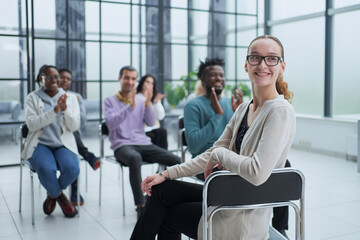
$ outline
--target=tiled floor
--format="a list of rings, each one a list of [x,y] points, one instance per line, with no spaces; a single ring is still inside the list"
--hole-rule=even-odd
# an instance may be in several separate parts
[[[85,192],[85,165],[81,162],[82,184],[81,192],[87,202],[80,208],[80,218],[68,219],[64,217],[58,205],[51,216],[46,216],[42,211],[42,203],[46,195],[45,190],[39,187],[37,177],[35,181],[35,226],[31,226],[30,189],[28,170],[24,173],[23,210],[19,213],[18,208],[19,186],[19,167],[0,168],[0,240],[36,239],[42,240],[84,239],[88,240],[95,239],[128,239],[136,221],[136,214],[134,209],[131,191],[128,179],[128,171],[125,169],[126,189],[126,216],[122,217],[121,190],[121,183],[118,179],[118,166],[107,162],[103,166],[104,173],[102,203],[100,207],[98,201],[99,179],[99,171],[94,172],[89,168],[89,190]],[[356,163],[337,158],[295,150],[291,150],[289,158],[293,166],[299,169],[305,174],[306,180],[306,239],[313,240],[324,239],[351,240],[360,239],[360,174],[356,172],[357,167]],[[289,235],[293,240],[294,232],[293,210],[290,210],[290,224]],[[143,170],[143,177],[154,171],[153,166],[145,166]],[[86,139],[86,143],[91,146],[96,146],[96,139]]]

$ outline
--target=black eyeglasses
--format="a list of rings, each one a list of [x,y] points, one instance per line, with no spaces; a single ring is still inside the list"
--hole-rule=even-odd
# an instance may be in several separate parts
[[[57,75],[53,76],[49,76],[45,77],[46,80],[51,81],[55,80],[59,80],[60,77]]]
[[[275,66],[280,62],[278,61],[283,61],[283,58],[276,56],[264,56],[252,55],[248,55],[246,58],[249,64],[254,66],[259,65],[264,58],[265,63],[269,66]]]

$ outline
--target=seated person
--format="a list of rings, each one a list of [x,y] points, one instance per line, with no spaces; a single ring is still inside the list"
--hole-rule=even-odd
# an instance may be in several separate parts
[[[78,130],[80,126],[80,114],[78,101],[74,95],[67,95],[63,89],[58,88],[59,80],[59,73],[55,66],[45,65],[40,68],[37,79],[40,89],[31,92],[27,97],[25,103],[25,111],[26,123],[29,130],[26,142],[22,154],[23,159],[27,159],[31,166],[37,173],[40,182],[46,190],[48,195],[43,205],[43,210],[45,214],[49,215],[54,211],[57,201],[63,212],[66,217],[74,217],[77,212],[75,208],[63,192],[65,188],[77,179],[79,172],[79,167],[75,140],[72,132]],[[56,170],[60,171],[61,175],[57,179]]]
[[[153,95],[151,99],[152,104],[157,118],[156,124],[152,127],[148,126],[145,126],[146,135],[150,137],[152,143],[167,150],[168,146],[167,137],[167,132],[165,128],[161,128],[159,121],[163,120],[165,116],[165,111],[163,106],[160,100],[165,96],[157,91],[157,87],[155,77],[149,74],[147,74],[141,78],[139,83],[137,87],[137,94],[144,96],[145,91],[152,91]]]
[[[106,122],[109,129],[109,139],[117,161],[129,167],[130,175],[130,182],[134,197],[135,205],[137,206],[136,210],[139,216],[144,208],[145,198],[141,189],[141,166],[143,161],[153,163],[158,163],[162,165],[169,166],[180,163],[179,157],[151,143],[150,138],[145,135],[144,128],[144,124],[151,126],[156,122],[156,115],[151,103],[152,91],[143,91],[144,96],[137,95],[135,85],[138,74],[135,68],[128,66],[121,68],[118,80],[121,86],[121,90],[116,95],[106,98],[103,103]]]
[[[71,85],[72,81],[72,74],[70,70],[66,69],[59,69],[60,79],[60,87],[65,90],[67,94],[71,94],[75,95],[78,101],[80,108],[80,116],[81,126],[85,125],[86,121],[86,111],[83,100],[82,96],[79,94],[70,90],[69,89]],[[78,130],[73,132],[76,142],[77,148],[79,153],[89,164],[96,171],[100,166],[100,158],[96,157],[92,152],[88,151],[88,149],[83,143],[80,136],[80,131]],[[76,207],[77,203],[77,179],[71,185],[71,201]],[[80,194],[80,205],[84,205],[84,199]]]
[[[236,173],[254,185],[260,185],[268,179],[273,169],[278,168],[283,168],[295,135],[296,127],[296,119],[294,110],[290,103],[293,93],[288,90],[288,86],[282,75],[285,69],[283,46],[279,40],[272,36],[265,35],[255,38],[248,47],[248,55],[245,61],[245,69],[252,83],[252,100],[242,104],[238,107],[219,139],[214,143],[213,147],[189,161],[169,168],[165,171],[148,177],[141,184],[142,190],[150,196],[146,203],[144,211],[138,220],[130,239],[153,240],[157,234],[159,240],[181,239],[181,233],[195,239],[202,239],[202,228],[200,220],[202,216],[202,185],[172,180],[185,176],[191,176],[203,172],[207,178],[216,167]],[[268,231],[272,212],[271,208],[250,210],[222,211],[215,214],[213,221],[213,239],[268,239]],[[213,96],[217,97],[215,87],[211,87]]]
[[[209,149],[221,135],[236,109],[243,101],[243,94],[240,89],[236,89],[236,95],[237,99],[235,102],[233,95],[231,100],[221,95],[225,85],[225,81],[223,68],[225,64],[222,59],[215,58],[211,59],[205,59],[205,61],[200,63],[198,70],[198,77],[201,81],[205,90],[204,94],[191,100],[185,105],[184,112],[184,116],[185,134],[189,150],[193,158]],[[274,208],[274,216],[272,222],[273,227],[286,237],[287,237],[286,231],[288,228],[288,206]],[[202,173],[196,177],[204,181],[204,176]],[[286,161],[286,167],[290,167],[290,163]],[[214,87],[216,95],[213,94],[212,89]]]

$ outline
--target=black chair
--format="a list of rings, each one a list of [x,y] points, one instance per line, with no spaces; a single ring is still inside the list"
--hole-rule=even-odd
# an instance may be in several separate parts
[[[19,212],[21,212],[22,206],[22,175],[23,169],[22,171],[23,166],[27,166],[29,170],[30,175],[31,189],[31,209],[32,221],[32,225],[35,225],[35,216],[34,195],[34,184],[33,177],[36,172],[31,166],[29,162],[21,157],[21,154],[24,148],[27,137],[29,130],[26,124],[24,124],[20,126],[19,134],[20,142],[20,180],[19,201]],[[80,198],[79,187],[77,189],[77,197],[78,205],[79,207],[80,205]],[[77,210],[77,215],[79,218],[80,214],[80,208],[78,207]],[[79,182],[80,176],[78,176],[78,187],[79,185],[80,187]]]
[[[291,168],[275,169],[267,181],[259,186],[255,186],[250,183],[238,175],[227,171],[219,171],[213,173],[206,179],[203,190],[203,203],[202,207],[203,217],[203,240],[212,239],[212,218],[217,211],[229,210],[233,211],[239,209],[254,209],[285,206],[292,206],[295,211],[296,239],[305,239],[304,208],[304,199],[305,179],[303,174],[298,170]],[[269,229],[270,239],[284,239],[283,236],[270,226]],[[299,200],[298,204],[294,202]]]
[[[183,116],[180,116],[178,122],[178,149],[181,153],[181,163],[185,162],[186,158],[186,152],[188,148],[186,140],[185,131],[184,120]]]
[[[124,164],[117,161],[114,155],[105,155],[104,142],[106,138],[107,138],[109,134],[109,130],[107,124],[106,126],[106,121],[104,121],[99,125],[100,155],[101,161],[101,165],[102,165],[104,160],[111,163],[118,164],[120,168],[121,172],[122,195],[123,209],[123,216],[125,216],[125,195],[124,176],[123,167],[127,167],[128,166]],[[102,187],[102,171],[103,167],[101,166],[100,169],[99,191],[99,205],[101,205]],[[145,165],[154,164],[156,163],[143,162],[142,165]]]

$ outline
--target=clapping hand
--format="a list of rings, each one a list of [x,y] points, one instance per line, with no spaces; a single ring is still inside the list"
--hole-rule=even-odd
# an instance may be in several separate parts
[[[210,96],[210,104],[212,108],[215,112],[216,113],[220,115],[221,117],[223,113],[223,112],[222,108],[218,100],[217,95],[215,91],[215,88],[213,87],[210,89],[212,90],[212,94]]]
[[[135,87],[130,93],[131,107],[135,109],[136,107],[136,95],[137,91]]]
[[[157,93],[157,94],[154,99],[153,103],[155,104],[161,100],[163,97],[164,99],[164,94],[160,93]]]
[[[66,102],[67,98],[67,96],[65,93],[61,95],[58,100],[57,103],[56,107],[54,109],[55,113],[58,113],[60,111],[65,111],[67,108]]]
[[[145,99],[145,106],[148,107],[151,105],[151,100],[153,96],[153,88],[149,87],[151,86],[144,85],[143,87],[142,94],[144,95]]]
[[[231,97],[232,108],[234,112],[235,112],[235,111],[240,104],[243,103],[243,93],[240,89],[236,89],[236,102],[233,94]]]

